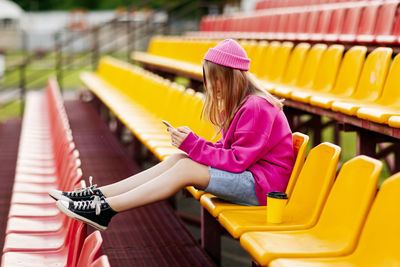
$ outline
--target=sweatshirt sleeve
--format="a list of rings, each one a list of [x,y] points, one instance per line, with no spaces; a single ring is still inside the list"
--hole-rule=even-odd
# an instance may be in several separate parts
[[[254,112],[254,109],[240,114],[236,126],[234,133],[234,140],[229,148],[224,148],[207,141],[203,138],[198,136],[191,132],[182,143],[179,148],[187,153],[191,158],[197,162],[216,168],[232,172],[241,172],[246,170],[253,164],[262,157],[267,145],[273,122],[274,114],[258,114],[261,112]],[[264,116],[266,115],[270,118]]]

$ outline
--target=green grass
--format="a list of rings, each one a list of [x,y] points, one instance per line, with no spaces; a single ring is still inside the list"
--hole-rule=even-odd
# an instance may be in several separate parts
[[[20,117],[21,111],[21,102],[20,100],[16,100],[1,106],[0,111],[0,122],[3,122],[9,119],[18,118]]]

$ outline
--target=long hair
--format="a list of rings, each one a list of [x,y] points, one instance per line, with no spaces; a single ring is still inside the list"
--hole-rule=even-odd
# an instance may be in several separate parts
[[[265,99],[270,103],[282,109],[283,105],[283,100],[278,99],[270,94],[262,87],[254,76],[248,72],[219,65],[206,60],[203,62],[203,79],[206,92],[206,98],[202,113],[202,118],[210,121],[216,128],[217,135],[222,130],[226,131],[229,127],[237,111],[246,100],[249,95],[256,95]]]

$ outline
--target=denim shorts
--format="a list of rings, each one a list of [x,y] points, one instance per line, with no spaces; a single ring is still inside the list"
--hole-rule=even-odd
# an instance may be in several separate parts
[[[260,205],[255,191],[255,182],[252,174],[250,171],[246,171],[239,173],[234,173],[222,170],[215,168],[209,166],[210,181],[207,187],[204,191],[212,194],[224,200],[234,203],[243,205],[256,206]]]

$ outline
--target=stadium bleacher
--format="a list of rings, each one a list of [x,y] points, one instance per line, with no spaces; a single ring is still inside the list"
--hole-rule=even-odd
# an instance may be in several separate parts
[[[224,38],[237,38],[252,61],[250,71],[269,92],[285,99],[285,110],[292,128],[296,162],[286,192],[290,199],[284,210],[282,223],[267,223],[265,206],[244,206],[226,202],[191,186],[185,188],[201,204],[201,244],[196,243],[183,226],[170,206],[165,203],[156,204],[151,211],[139,210],[135,218],[149,217],[149,221],[138,222],[148,242],[130,240],[133,248],[149,248],[133,256],[136,264],[213,265],[221,265],[221,234],[225,233],[240,241],[241,246],[253,257],[253,265],[272,266],[399,266],[400,259],[396,249],[400,237],[398,208],[400,175],[400,153],[398,143],[400,136],[400,58],[397,54],[400,40],[400,1],[281,0],[259,0],[253,12],[227,15],[213,15],[202,17],[199,32],[189,32],[182,36],[156,36],[151,39],[147,52],[132,51],[131,58],[143,67],[107,56],[100,59],[96,71],[81,73],[81,80],[93,98],[90,102],[99,104],[116,118],[160,162],[180,150],[173,146],[161,120],[165,119],[175,126],[185,125],[210,142],[220,138],[211,124],[200,119],[205,96],[198,88],[186,88],[157,74],[167,73],[186,77],[199,83],[203,80],[202,59],[207,50]],[[47,194],[49,189],[71,190],[82,185],[82,164],[56,80],[51,79],[45,92],[30,92],[27,97],[19,145],[18,157],[2,256],[2,266],[27,266],[34,261],[36,265],[93,266],[108,266],[119,255],[100,255],[103,239],[98,230],[86,237],[86,226],[61,214]],[[320,130],[334,123],[337,131],[353,130],[357,132],[357,156],[340,165],[341,150],[340,143],[321,142]],[[394,153],[393,174],[378,187],[378,181],[383,165],[378,159],[386,157],[389,153]],[[125,232],[131,227],[121,223],[119,231],[112,233],[131,237]],[[314,130],[312,138],[297,131],[305,128]],[[123,242],[120,253],[132,253]],[[304,114],[311,117],[310,121],[298,122]],[[320,122],[323,116],[332,120],[325,125]],[[153,233],[165,227],[165,236]],[[162,237],[165,244],[152,247]],[[380,150],[380,143],[393,144]],[[180,243],[174,243],[174,235],[179,235]],[[92,137],[81,137],[84,143]],[[99,131],[90,129],[92,136]],[[312,148],[307,152],[310,140]],[[90,126],[81,124],[82,129]]]

